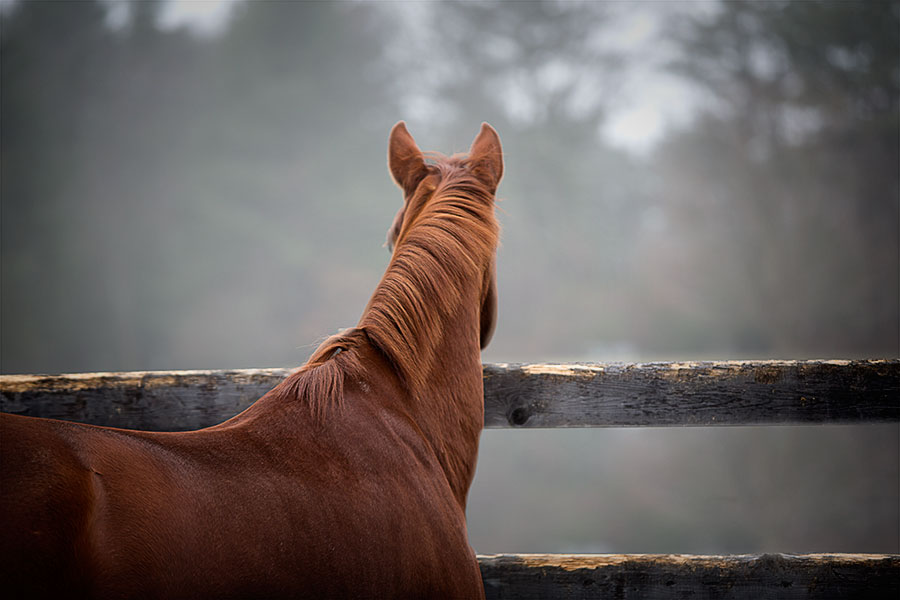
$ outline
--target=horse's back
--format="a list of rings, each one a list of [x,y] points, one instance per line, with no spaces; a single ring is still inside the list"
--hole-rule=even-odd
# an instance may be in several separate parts
[[[90,474],[66,436],[67,423],[0,414],[0,482],[3,486],[0,498],[0,571],[5,591],[13,593],[13,597],[76,597],[86,594],[90,576],[87,566],[91,559],[90,523],[94,501],[94,487]]]
[[[312,597],[346,597],[479,598],[484,594],[478,565],[467,539],[464,510],[456,502],[434,452],[412,421],[400,413],[383,409],[383,402],[373,401],[370,393],[351,385],[341,407],[329,421],[311,428],[297,440],[298,452],[295,478],[305,483],[296,491],[308,500],[295,502],[291,522],[301,527],[289,537],[305,546],[303,562],[310,567],[304,575]]]
[[[403,416],[381,410],[368,398],[349,398],[326,424],[295,423],[294,443],[285,449],[245,426],[175,434],[133,432],[2,415],[2,560],[3,581],[30,595],[101,596],[264,597],[478,597],[482,588],[477,563],[467,543],[463,510],[454,501],[432,451]],[[44,588],[57,582],[61,589]]]

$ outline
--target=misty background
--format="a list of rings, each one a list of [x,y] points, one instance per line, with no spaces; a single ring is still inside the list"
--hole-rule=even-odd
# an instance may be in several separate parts
[[[0,372],[12,373],[300,366],[323,337],[355,324],[389,260],[383,237],[402,199],[386,171],[386,138],[393,123],[403,118],[422,149],[466,151],[483,120],[497,128],[504,146],[506,167],[498,213],[504,232],[498,258],[499,324],[484,362],[624,361],[779,358],[897,358],[900,344],[900,2],[466,2],[40,1],[2,0],[0,12]],[[900,552],[900,427],[883,426],[485,431],[468,511],[470,540],[478,552]]]

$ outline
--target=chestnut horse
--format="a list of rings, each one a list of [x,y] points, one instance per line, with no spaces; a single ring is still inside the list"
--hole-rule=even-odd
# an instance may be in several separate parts
[[[423,155],[401,121],[390,131],[389,168],[406,199],[387,236],[393,256],[357,326],[326,340],[303,366],[241,414],[215,427],[182,433],[142,432],[2,414],[0,436],[0,587],[6,597],[101,598],[279,598],[283,597],[478,598],[484,595],[478,564],[467,539],[465,509],[483,423],[481,350],[491,338],[496,316],[495,256],[498,237],[493,198],[503,170],[499,137],[484,123],[467,156]]]

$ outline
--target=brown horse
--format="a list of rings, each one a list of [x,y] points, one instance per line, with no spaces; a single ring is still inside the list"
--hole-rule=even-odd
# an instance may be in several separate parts
[[[143,432],[8,415],[0,419],[0,588],[6,597],[177,598],[279,598],[284,597],[483,598],[479,567],[467,540],[465,508],[483,422],[480,351],[492,335],[496,312],[495,255],[498,235],[493,198],[504,167],[497,133],[485,123],[466,156],[423,155],[401,121],[391,130],[388,155],[390,171],[406,198],[387,236],[393,257],[357,326],[325,341],[304,366],[238,416],[212,428],[180,433]]]

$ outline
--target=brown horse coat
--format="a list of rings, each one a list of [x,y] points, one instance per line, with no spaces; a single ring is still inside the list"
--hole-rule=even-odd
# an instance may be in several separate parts
[[[425,158],[400,122],[389,136],[389,166],[406,199],[389,233],[393,259],[357,326],[327,340],[304,366],[240,415],[215,427],[183,433],[140,432],[10,415],[0,415],[0,587],[9,597],[172,598],[279,598],[284,597],[483,598],[479,568],[467,539],[464,503],[474,470],[483,415],[480,351],[492,334],[496,309],[494,258],[499,234],[492,202],[503,169],[499,138],[485,123],[467,156]]]

